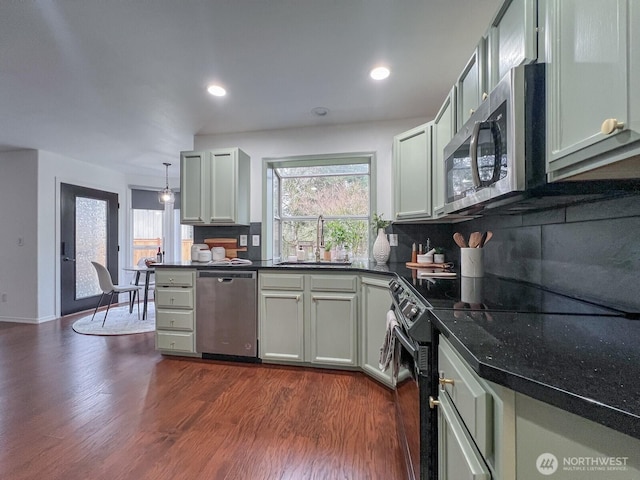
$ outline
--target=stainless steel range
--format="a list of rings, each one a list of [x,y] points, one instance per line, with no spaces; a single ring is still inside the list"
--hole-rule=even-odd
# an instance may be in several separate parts
[[[437,450],[437,416],[435,411],[429,408],[429,392],[433,392],[437,385],[437,373],[429,366],[434,364],[435,352],[432,343],[432,327],[429,319],[428,304],[401,279],[392,279],[389,284],[393,311],[398,324],[394,329],[396,347],[394,352],[393,373],[396,380],[395,398],[399,439],[404,452],[407,466],[407,477],[411,479],[430,480],[436,478],[437,472],[436,458]]]

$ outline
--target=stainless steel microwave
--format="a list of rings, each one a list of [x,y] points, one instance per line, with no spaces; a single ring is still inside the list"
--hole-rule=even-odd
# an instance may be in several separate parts
[[[544,64],[531,64],[517,67],[509,71],[444,149],[445,177],[445,212],[450,213],[474,213],[488,205],[537,187],[546,183],[545,162],[545,75]]]

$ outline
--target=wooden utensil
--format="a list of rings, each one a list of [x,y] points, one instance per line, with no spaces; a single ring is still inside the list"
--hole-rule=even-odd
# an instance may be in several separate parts
[[[453,238],[456,244],[461,248],[467,248],[467,244],[466,241],[461,233],[458,232],[454,233]]]
[[[482,248],[486,240],[487,234],[489,232],[483,232],[481,236],[480,240],[477,246],[477,248]]]
[[[472,232],[470,236],[468,246],[469,244],[469,248],[474,248],[478,247],[479,244],[482,237],[482,234],[479,232]]]
[[[492,231],[487,231],[486,234],[486,236],[483,241],[481,247],[483,247],[491,239],[493,235]]]

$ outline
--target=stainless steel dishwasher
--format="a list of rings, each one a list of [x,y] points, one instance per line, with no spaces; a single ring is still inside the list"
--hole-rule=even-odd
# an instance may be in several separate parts
[[[212,271],[202,270],[197,273],[196,288],[196,351],[202,354],[203,358],[238,357],[239,360],[257,361],[257,279],[256,272],[246,271]]]

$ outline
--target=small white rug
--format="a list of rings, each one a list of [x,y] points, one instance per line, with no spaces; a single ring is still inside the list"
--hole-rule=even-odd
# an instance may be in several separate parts
[[[143,305],[140,306],[140,319],[138,318],[137,309],[137,305],[135,305],[132,313],[129,313],[129,306],[110,307],[104,327],[101,326],[105,315],[105,310],[98,310],[93,321],[91,321],[92,313],[77,320],[72,326],[74,331],[81,334],[92,335],[124,335],[148,332],[155,330],[155,313],[153,301],[148,303],[147,319],[142,320]]]

